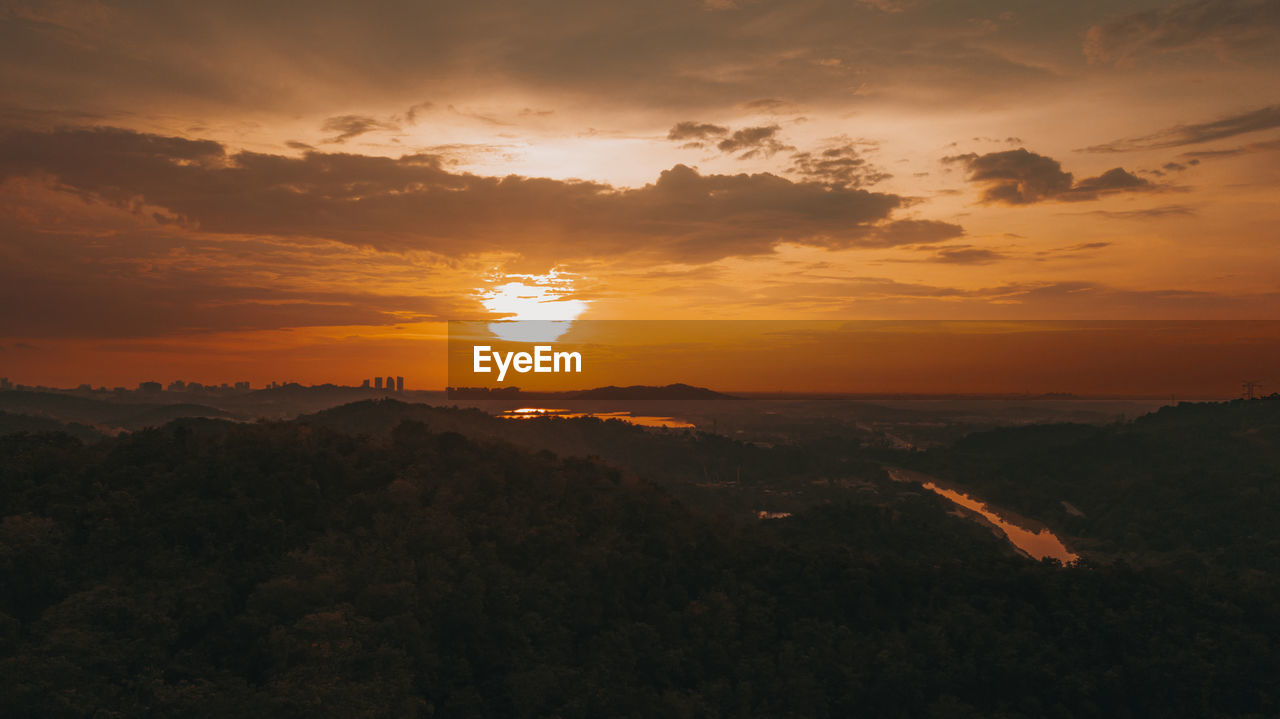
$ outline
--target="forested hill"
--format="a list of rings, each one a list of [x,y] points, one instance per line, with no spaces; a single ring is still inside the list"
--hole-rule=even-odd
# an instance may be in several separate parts
[[[1094,556],[1120,556],[1142,563],[1169,562],[1191,567],[1209,565],[1280,571],[1280,394],[1266,398],[1217,403],[1182,403],[1128,422],[1105,426],[1043,425],[999,429],[970,435],[949,448],[936,450],[916,459],[918,466],[968,488],[985,499],[1044,521]]]
[[[897,491],[878,462],[868,457],[860,437],[810,437],[773,448],[735,440],[717,434],[686,430],[652,430],[617,419],[542,417],[530,419],[502,419],[477,409],[429,406],[384,399],[352,403],[299,418],[302,423],[351,433],[385,437],[403,420],[420,421],[436,431],[455,431],[471,437],[505,441],[533,450],[549,450],[563,456],[596,457],[657,484],[687,502],[727,514],[753,518],[759,510],[794,511],[845,496],[853,483]]]
[[[197,419],[85,445],[63,434],[0,437],[0,703],[6,717],[222,717],[977,716],[1270,716],[1280,712],[1272,685],[1280,669],[1280,610],[1270,576],[1214,579],[1120,566],[1064,568],[1011,557],[983,528],[950,517],[937,498],[910,495],[820,507],[792,518],[741,525],[688,509],[658,488],[595,461],[563,459],[403,421],[384,436],[360,436],[306,422],[239,424]]]

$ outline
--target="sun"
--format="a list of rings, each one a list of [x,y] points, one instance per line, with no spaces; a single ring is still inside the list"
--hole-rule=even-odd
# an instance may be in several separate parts
[[[588,308],[591,301],[573,298],[577,276],[552,269],[549,273],[540,275],[528,274],[498,274],[493,277],[494,284],[486,288],[478,288],[477,293],[481,303],[488,311],[503,317],[489,324],[489,331],[503,339],[514,341],[554,341],[568,331],[574,321]]]

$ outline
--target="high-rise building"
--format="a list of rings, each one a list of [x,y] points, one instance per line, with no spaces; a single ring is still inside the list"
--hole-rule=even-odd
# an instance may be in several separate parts
[[[369,389],[370,387],[370,380],[368,379],[364,379],[361,388],[365,389]]]
[[[0,390],[8,390],[12,389],[12,384],[8,377],[0,378]]]
[[[401,376],[397,376],[395,379],[395,391],[398,393],[403,393],[404,389],[404,378]]]
[[[387,376],[385,382],[385,387],[387,391],[395,391],[395,381],[393,376]]]
[[[379,376],[374,378],[374,388],[379,390],[383,388],[383,378]]]

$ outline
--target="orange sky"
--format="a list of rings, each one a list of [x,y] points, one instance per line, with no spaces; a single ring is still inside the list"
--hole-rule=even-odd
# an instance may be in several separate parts
[[[445,321],[507,315],[624,319],[1227,319],[1280,317],[1280,163],[1280,10],[1270,1],[1029,3],[902,0],[829,1],[370,3],[291,9],[248,3],[186,4],[20,1],[0,5],[0,375],[29,384],[133,384],[141,380],[357,382],[375,374],[401,374],[415,387],[443,386]]]

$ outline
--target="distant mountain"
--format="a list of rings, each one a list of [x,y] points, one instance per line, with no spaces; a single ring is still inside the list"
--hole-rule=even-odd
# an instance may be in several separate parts
[[[82,423],[62,422],[51,418],[26,414],[16,414],[0,411],[0,435],[14,434],[22,432],[33,433],[64,432],[83,441],[94,441],[101,438],[103,434]]]
[[[660,387],[639,385],[620,387],[611,385],[582,391],[567,393],[567,397],[575,399],[609,400],[634,399],[692,400],[697,399],[736,399],[735,397],[709,389],[680,383]]]
[[[45,418],[59,422],[81,425],[85,431],[105,430],[109,432],[120,429],[132,430],[160,426],[176,418],[184,417],[235,418],[234,414],[211,406],[188,403],[144,403],[91,399],[60,393],[25,391],[0,391],[0,411],[35,418]],[[83,437],[83,431],[71,432]]]
[[[121,426],[130,429],[137,429],[162,426],[173,420],[187,418],[232,419],[237,418],[231,413],[211,406],[188,403],[182,403],[147,407],[135,413],[124,416],[120,422]]]

